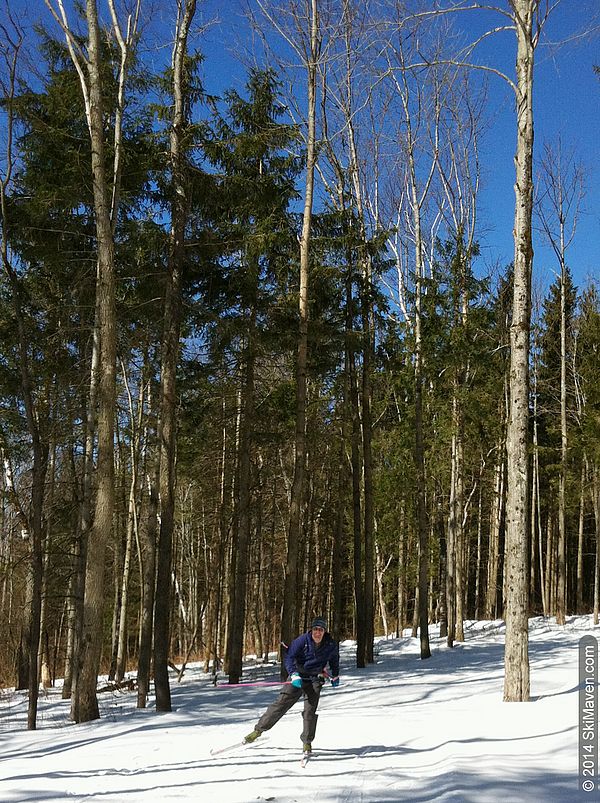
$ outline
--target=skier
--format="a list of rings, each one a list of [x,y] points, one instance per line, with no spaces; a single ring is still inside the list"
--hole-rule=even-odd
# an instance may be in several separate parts
[[[327,622],[322,618],[317,616],[312,622],[311,629],[294,639],[285,656],[284,665],[289,674],[289,681],[282,689],[278,697],[267,709],[258,721],[253,731],[245,737],[244,743],[252,743],[265,731],[273,727],[290,708],[304,695],[303,728],[301,736],[304,754],[310,754],[318,718],[316,712],[322,687],[326,681],[325,667],[329,665],[331,686],[336,689],[339,684],[339,654],[338,645],[327,631]]]

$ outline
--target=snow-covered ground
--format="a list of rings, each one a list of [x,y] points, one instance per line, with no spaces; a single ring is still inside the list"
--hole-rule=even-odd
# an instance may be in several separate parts
[[[572,617],[564,628],[541,617],[530,621],[531,703],[503,703],[503,622],[468,623],[466,641],[450,650],[431,628],[432,658],[421,662],[418,642],[408,637],[377,641],[377,663],[361,671],[353,667],[353,643],[342,644],[342,683],[338,689],[323,688],[314,757],[304,769],[300,765],[301,702],[273,728],[253,745],[213,758],[209,749],[234,743],[251,730],[258,716],[279,692],[277,686],[215,687],[197,666],[188,670],[181,683],[172,682],[173,712],[157,715],[152,707],[137,711],[135,692],[100,694],[102,720],[78,726],[68,722],[69,703],[61,700],[58,689],[41,698],[38,731],[26,731],[26,699],[19,692],[0,695],[0,802],[61,801],[120,803],[175,801],[247,803],[251,801],[304,802],[459,801],[463,803],[565,802],[600,799],[600,792],[578,792],[578,642],[586,634],[600,635],[589,617]],[[254,666],[244,672],[244,680],[276,681],[279,675],[277,666]]]

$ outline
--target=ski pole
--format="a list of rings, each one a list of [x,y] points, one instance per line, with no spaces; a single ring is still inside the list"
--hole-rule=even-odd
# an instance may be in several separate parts
[[[263,687],[272,686],[289,685],[291,681],[265,681],[261,682],[244,682],[235,684],[231,684],[226,682],[218,683],[218,687],[228,687],[232,688],[247,687]]]

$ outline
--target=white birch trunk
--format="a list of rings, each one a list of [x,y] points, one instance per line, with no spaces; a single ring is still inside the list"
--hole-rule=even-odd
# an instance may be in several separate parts
[[[512,320],[510,330],[510,411],[507,434],[507,491],[505,569],[505,610],[506,628],[504,701],[528,701],[530,693],[528,642],[528,616],[529,610],[528,587],[528,423],[529,377],[528,373],[531,295],[533,178],[532,173],[533,145],[533,78],[534,58],[533,21],[538,4],[537,0],[511,0],[517,37],[516,88],[517,129],[514,238],[515,246]]]

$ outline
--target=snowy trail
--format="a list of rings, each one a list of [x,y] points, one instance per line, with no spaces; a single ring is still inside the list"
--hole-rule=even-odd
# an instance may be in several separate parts
[[[466,642],[449,651],[432,629],[433,658],[422,663],[418,656],[418,641],[408,638],[378,641],[377,664],[362,670],[353,669],[353,644],[342,646],[342,684],[338,690],[323,689],[314,758],[303,769],[300,765],[301,704],[292,709],[277,726],[254,745],[212,758],[210,748],[239,741],[277,692],[277,688],[216,689],[196,667],[180,684],[173,683],[173,712],[161,715],[135,709],[135,693],[102,696],[103,719],[79,727],[68,723],[68,703],[59,699],[59,689],[40,702],[40,726],[37,732],[26,732],[26,700],[18,693],[0,700],[0,800],[7,803],[36,801],[130,803],[174,801],[312,803],[459,801],[463,803],[562,803],[600,798],[577,792],[578,641],[584,634],[600,635],[589,617],[576,617],[563,629],[543,619],[532,620],[530,642],[532,703],[503,704],[503,628],[500,622],[469,625]],[[247,677],[277,678],[277,666],[248,668]]]

